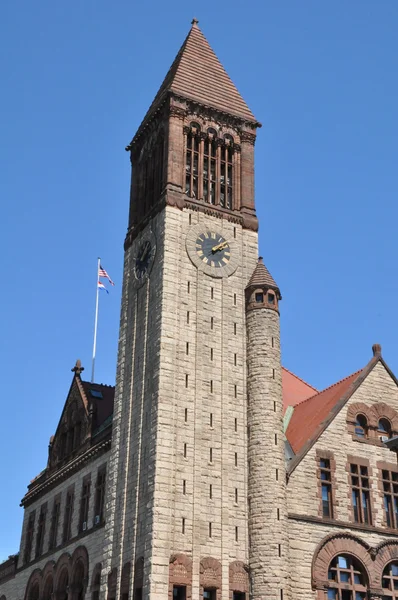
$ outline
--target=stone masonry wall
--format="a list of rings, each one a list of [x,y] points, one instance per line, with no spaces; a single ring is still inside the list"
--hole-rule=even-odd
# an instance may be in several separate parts
[[[277,600],[289,598],[287,577],[289,560],[288,555],[285,463],[284,440],[282,429],[283,410],[280,347],[279,315],[277,311],[264,308],[255,308],[247,311],[248,375],[248,424],[249,498],[250,508],[249,512],[250,562],[252,597],[256,600],[268,599]]]
[[[95,483],[98,469],[108,462],[109,451],[92,462],[58,486],[27,507],[24,513],[24,517],[19,560],[18,566],[23,568],[17,572],[16,577],[0,585],[0,596],[4,594],[7,600],[22,600],[25,595],[26,585],[32,572],[37,569],[43,569],[47,562],[56,561],[64,553],[72,554],[77,546],[84,545],[87,549],[89,556],[89,581],[91,581],[91,574],[95,564],[103,560],[104,527],[93,528],[94,510]],[[91,490],[87,533],[78,535],[78,527],[80,511],[80,502],[83,478],[91,474]],[[62,538],[65,510],[65,501],[67,490],[74,485],[74,505],[72,525],[72,538],[68,543],[62,544]],[[57,542],[59,546],[53,551],[48,550],[53,499],[61,493],[61,508]],[[35,547],[40,507],[47,502],[47,514],[43,552],[42,556],[38,559],[34,559]],[[32,561],[27,565],[23,566],[23,556],[25,544],[27,521],[32,511],[36,513],[32,553]]]
[[[375,445],[356,439],[348,432],[347,419],[347,411],[356,403],[363,403],[368,406],[383,402],[398,411],[398,388],[381,363],[378,363],[356,391],[351,398],[292,473],[288,483],[289,536],[290,544],[290,565],[292,592],[292,600],[306,600],[317,597],[317,593],[311,589],[311,566],[316,547],[326,535],[343,531],[363,540],[371,546],[376,546],[384,541],[398,540],[389,530],[384,535],[383,504],[382,494],[379,488],[380,471],[377,465],[379,461],[390,463],[392,468],[396,467],[396,456],[385,447]],[[373,525],[382,531],[378,532],[372,527],[358,526],[346,529],[337,523],[322,523],[320,516],[320,497],[317,476],[317,455],[325,451],[331,453],[336,465],[334,474],[335,490],[334,518],[349,525],[352,521],[351,494],[349,486],[348,456],[368,461],[371,486],[371,502]],[[307,522],[298,515],[314,518],[316,522]]]

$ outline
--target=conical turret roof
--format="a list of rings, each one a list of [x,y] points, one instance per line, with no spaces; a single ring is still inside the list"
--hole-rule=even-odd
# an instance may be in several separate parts
[[[257,123],[256,119],[230,78],[198,26],[198,21],[194,19],[190,30],[150,107],[144,120],[161,101],[169,91],[186,98],[191,99],[249,121]]]
[[[281,297],[279,288],[275,281],[266,267],[263,262],[263,258],[259,256],[258,262],[255,268],[247,286],[246,289],[252,287],[261,287],[265,286],[276,291]]]

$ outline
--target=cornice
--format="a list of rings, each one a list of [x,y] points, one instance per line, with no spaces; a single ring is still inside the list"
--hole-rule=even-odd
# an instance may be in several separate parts
[[[21,501],[20,506],[26,507],[32,504],[33,502],[63,481],[69,478],[73,474],[81,469],[83,465],[90,461],[98,455],[107,451],[111,445],[111,437],[108,438],[92,447],[83,454],[77,457],[52,475],[45,481],[27,493]]]
[[[349,522],[333,519],[324,518],[316,516],[292,513],[288,513],[288,519],[321,525],[328,527],[335,527],[341,529],[345,529],[356,530],[368,533],[375,533],[386,536],[397,538],[397,530],[352,522]]]

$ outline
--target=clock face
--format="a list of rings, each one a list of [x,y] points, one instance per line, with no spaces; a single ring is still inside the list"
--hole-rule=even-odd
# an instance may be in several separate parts
[[[234,273],[238,267],[240,252],[233,235],[233,226],[222,227],[228,232],[229,230],[232,237],[220,232],[215,222],[215,227],[209,222],[208,224],[204,223],[193,225],[187,233],[186,242],[186,249],[191,262],[200,270],[211,277],[218,278],[228,277]]]
[[[196,242],[196,251],[198,256],[205,264],[215,268],[225,267],[229,263],[231,256],[231,252],[230,245],[222,235],[213,231],[208,230],[198,235]]]
[[[140,246],[137,255],[135,259],[135,275],[137,279],[142,279],[147,272],[151,261],[152,248],[150,240],[145,240]]]
[[[153,232],[148,230],[144,236],[138,244],[135,256],[133,256],[133,272],[134,276],[133,281],[139,287],[144,284],[149,275],[153,264],[156,251],[156,241]]]

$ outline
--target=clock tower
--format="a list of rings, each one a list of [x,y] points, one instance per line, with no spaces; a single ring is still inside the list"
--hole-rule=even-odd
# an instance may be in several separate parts
[[[230,79],[195,21],[129,147],[132,166],[129,223],[125,243],[124,276],[108,497],[103,590],[109,600],[124,598],[159,600],[240,599],[249,598],[247,512],[247,422],[245,289],[257,263],[257,222],[254,203],[254,144],[258,123]]]

